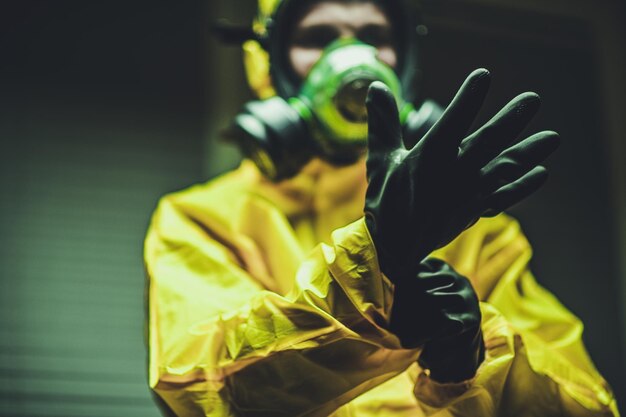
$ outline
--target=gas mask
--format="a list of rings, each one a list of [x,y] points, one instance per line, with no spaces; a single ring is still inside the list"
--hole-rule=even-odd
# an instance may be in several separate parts
[[[247,103],[226,132],[226,138],[236,143],[246,157],[254,161],[262,173],[271,180],[278,181],[292,177],[315,156],[337,165],[347,165],[355,162],[367,151],[367,114],[365,102],[369,85],[375,81],[381,81],[388,86],[397,99],[406,142],[417,141],[440,116],[441,110],[437,105],[427,101],[418,111],[409,103],[403,101],[400,81],[393,69],[378,59],[376,48],[352,39],[339,39],[327,47],[302,84],[300,91],[296,96],[285,100],[281,96]]]

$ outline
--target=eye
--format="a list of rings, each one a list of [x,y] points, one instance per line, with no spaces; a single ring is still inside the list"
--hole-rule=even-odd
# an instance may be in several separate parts
[[[363,27],[358,30],[357,35],[358,39],[365,43],[369,44],[376,47],[387,46],[391,46],[393,43],[393,38],[391,30],[388,26],[376,25],[371,24]]]
[[[294,34],[292,41],[292,45],[294,46],[311,49],[324,49],[329,44],[338,38],[340,34],[336,27],[329,25],[316,25],[298,29]]]

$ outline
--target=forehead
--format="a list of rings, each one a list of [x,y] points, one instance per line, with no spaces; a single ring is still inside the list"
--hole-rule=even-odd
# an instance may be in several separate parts
[[[313,4],[303,15],[296,26],[300,27],[304,27],[320,25],[335,25],[342,26],[346,25],[353,26],[378,25],[389,25],[389,20],[383,10],[377,4],[370,2],[349,2],[323,1]]]

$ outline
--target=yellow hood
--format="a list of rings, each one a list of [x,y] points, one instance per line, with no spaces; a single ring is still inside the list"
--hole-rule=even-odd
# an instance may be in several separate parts
[[[264,99],[277,95],[272,83],[270,73],[269,55],[257,40],[248,40],[243,44],[244,64],[248,81],[251,88],[260,99]],[[259,35],[264,37],[267,33],[267,23],[283,0],[258,0],[258,13],[256,18],[253,23],[253,30]]]

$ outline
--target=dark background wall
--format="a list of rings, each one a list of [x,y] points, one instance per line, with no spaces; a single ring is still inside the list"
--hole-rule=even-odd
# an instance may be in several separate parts
[[[206,2],[58,1],[0,2],[0,186],[0,416],[115,417],[142,417],[159,415],[149,395],[145,375],[142,240],[151,213],[159,196],[203,179],[202,162],[206,108]]]
[[[237,163],[237,153],[214,140],[218,131],[250,95],[245,84],[238,49],[219,46],[207,36],[209,22],[221,16],[245,23],[253,13],[253,1],[103,2],[27,0],[0,4],[0,391],[0,416],[157,416],[148,393],[144,375],[142,238],[159,195],[210,178]],[[535,90],[543,97],[543,109],[528,131],[550,128],[561,132],[564,146],[550,161],[551,181],[538,194],[514,209],[535,248],[534,269],[539,280],[586,322],[585,340],[597,365],[615,389],[622,404],[626,399],[625,291],[626,187],[623,145],[626,69],[623,3],[615,1],[550,1],[430,0],[424,3],[424,20],[430,31],[423,45],[423,96],[447,103],[468,72],[477,67],[488,67],[494,75],[493,87],[480,120],[485,120],[511,97],[524,90]]]

